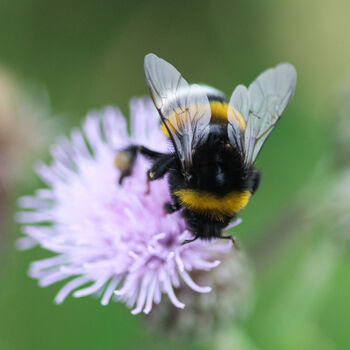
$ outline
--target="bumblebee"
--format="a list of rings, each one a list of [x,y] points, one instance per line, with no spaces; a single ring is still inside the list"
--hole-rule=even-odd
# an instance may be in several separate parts
[[[141,145],[132,145],[118,154],[116,158],[116,164],[121,171],[120,184],[124,177],[130,175],[133,164],[138,153],[152,160],[152,165],[147,174],[148,181],[153,181],[168,175],[168,181],[172,202],[165,203],[165,210],[170,214],[180,209],[189,229],[193,234],[193,238],[185,243],[198,239],[231,238],[222,234],[225,228],[247,204],[249,200],[259,187],[261,174],[253,165],[265,141],[274,128],[293,95],[296,82],[296,72],[293,66],[287,63],[280,64],[263,72],[247,87],[238,84],[229,100],[222,92],[211,87],[193,84],[191,86],[171,64],[151,53],[145,56],[144,65],[146,80],[152,99],[160,117],[162,129],[171,142],[173,151],[166,153],[161,153],[147,148]]]

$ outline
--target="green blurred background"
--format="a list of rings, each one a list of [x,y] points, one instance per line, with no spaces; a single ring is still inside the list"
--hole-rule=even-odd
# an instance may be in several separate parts
[[[83,349],[87,350],[146,349],[277,349],[350,349],[350,298],[350,257],[333,242],[332,225],[317,225],[321,218],[310,218],[306,213],[327,196],[327,184],[335,178],[336,170],[325,164],[332,158],[340,90],[349,77],[350,65],[350,2],[345,0],[227,1],[90,1],[1,0],[0,9],[0,65],[24,86],[43,86],[50,97],[51,111],[47,118],[55,117],[59,131],[67,133],[72,126],[78,126],[88,110],[116,104],[128,116],[128,103],[133,96],[147,95],[142,66],[144,54],[153,52],[173,63],[189,81],[208,83],[230,94],[238,83],[248,84],[261,71],[282,61],[287,61],[295,65],[298,75],[296,94],[283,119],[264,148],[257,165],[263,172],[262,187],[242,215],[244,222],[234,231],[256,268],[255,306],[244,321],[227,326],[209,343],[200,343],[197,339],[170,341],[162,335],[146,331],[140,316],[132,316],[124,305],[112,303],[103,308],[95,298],[69,299],[62,305],[57,307],[53,302],[58,285],[40,289],[35,281],[26,276],[29,262],[47,255],[38,249],[22,253],[15,250],[14,243],[20,228],[11,221],[18,196],[32,193],[39,183],[29,166],[22,170],[22,179],[12,184],[7,200],[5,238],[3,242],[0,277],[0,350],[40,350]],[[47,151],[42,158],[49,159]]]

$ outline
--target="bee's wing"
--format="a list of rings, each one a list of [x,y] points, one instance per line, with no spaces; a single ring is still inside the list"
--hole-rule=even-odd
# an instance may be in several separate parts
[[[228,116],[229,122],[229,136],[235,140],[239,137],[239,141],[232,145],[238,146],[244,156],[244,160],[245,164],[250,165],[254,163],[265,141],[275,126],[292,97],[294,92],[296,81],[296,72],[293,66],[287,63],[283,63],[260,74],[254,82],[249,85],[248,89],[243,86],[238,86],[235,90],[231,98]],[[244,130],[238,128],[236,120],[231,116],[236,114],[242,116],[246,123]]]
[[[169,63],[153,54],[149,54],[145,56],[144,67],[147,83],[151,96],[163,122],[168,131],[178,156],[184,168],[189,167],[192,161],[192,150],[201,142],[205,141],[208,135],[211,112],[209,101],[206,95],[201,87],[197,85],[189,85],[177,70]]]
[[[243,85],[238,85],[235,89],[231,97],[229,102],[228,115],[228,135],[230,142],[235,148],[239,150],[241,154],[244,160],[244,135],[246,128],[246,122],[248,118],[250,105],[250,99],[248,89]]]

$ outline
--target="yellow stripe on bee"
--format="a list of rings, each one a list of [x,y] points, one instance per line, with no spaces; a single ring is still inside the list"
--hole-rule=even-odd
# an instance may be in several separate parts
[[[210,102],[211,112],[211,122],[218,122],[227,123],[228,119],[228,114],[227,116],[228,108],[228,104],[217,101],[212,101]]]
[[[211,113],[211,122],[218,123],[228,123],[228,109],[231,108],[226,102],[214,101],[210,101]],[[239,111],[233,109],[233,116],[235,121],[239,126],[242,131],[244,131],[246,127],[246,122]],[[172,132],[176,132],[174,128],[170,123],[173,121],[176,125],[181,126],[179,118],[182,114],[174,112],[169,116],[170,124],[168,121],[167,125],[171,133]],[[169,138],[169,133],[165,125],[162,122],[161,127],[162,132]]]
[[[167,138],[171,137],[170,136],[167,128],[164,123],[161,123],[161,129],[163,133],[164,133]],[[168,120],[164,120],[165,124],[166,122],[168,127],[170,131],[170,132],[174,133],[175,131],[175,129],[166,121]]]
[[[251,193],[247,190],[243,191],[234,191],[229,193],[224,196],[218,196],[210,193],[188,189],[184,189],[173,192],[178,198],[181,205],[191,210],[208,216],[213,219],[221,221],[225,220],[225,216],[233,216],[245,207],[251,197]]]
[[[239,111],[232,107],[229,107],[233,118],[235,123],[237,124],[240,129],[240,130],[245,131],[246,127],[246,122],[242,115]]]
[[[189,112],[191,108],[189,106],[189,108],[182,110],[181,108],[175,109],[161,125],[161,129],[168,139],[170,137],[169,134],[169,130],[171,133],[175,133],[177,129],[178,130],[182,128],[184,123],[184,118],[188,118],[188,112]]]

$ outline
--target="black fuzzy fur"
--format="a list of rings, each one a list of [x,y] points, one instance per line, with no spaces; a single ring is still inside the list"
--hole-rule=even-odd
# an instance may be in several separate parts
[[[242,159],[238,151],[231,147],[228,147],[227,127],[223,124],[211,124],[211,130],[207,141],[195,150],[193,157],[193,164],[188,173],[190,180],[186,180],[182,173],[181,165],[178,161],[173,163],[173,168],[169,170],[168,182],[170,191],[172,195],[173,202],[178,205],[176,196],[174,192],[184,189],[192,189],[213,194],[217,196],[224,196],[228,193],[234,191],[240,192],[246,190],[250,191],[253,195],[257,189],[260,181],[260,174],[256,169],[245,167]],[[198,213],[184,207],[182,214],[190,230],[193,232],[194,236],[203,239],[221,238],[223,230],[235,216],[226,216],[223,221],[215,220],[204,214]]]
[[[259,171],[252,167],[246,167],[238,150],[234,148],[230,145],[227,133],[227,123],[212,123],[210,125],[210,130],[209,135],[206,141],[195,149],[193,155],[193,160],[191,168],[184,174],[180,161],[174,153],[165,154],[153,151],[141,146],[130,146],[124,151],[140,153],[153,161],[151,169],[147,172],[148,180],[151,181],[159,179],[168,173],[168,179],[169,187],[173,203],[165,203],[165,209],[169,214],[182,208],[182,215],[195,238],[205,239],[209,240],[213,238],[229,238],[221,236],[224,229],[235,216],[227,216],[221,221],[212,219],[209,215],[192,211],[190,209],[181,207],[174,192],[185,189],[191,189],[223,197],[230,192],[235,191],[239,192],[247,190],[254,194],[259,187],[261,175]],[[211,101],[227,102],[224,98],[216,96],[208,96]]]

